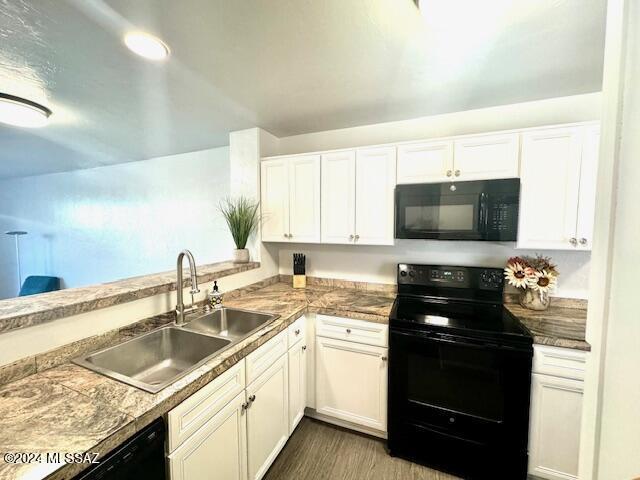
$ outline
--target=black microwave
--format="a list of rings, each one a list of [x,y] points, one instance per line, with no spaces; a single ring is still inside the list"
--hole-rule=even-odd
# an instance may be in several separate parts
[[[520,179],[500,179],[496,180],[470,181],[450,183],[397,185],[395,193],[395,237],[401,239],[475,240],[486,241],[515,241],[517,237],[520,186]]]

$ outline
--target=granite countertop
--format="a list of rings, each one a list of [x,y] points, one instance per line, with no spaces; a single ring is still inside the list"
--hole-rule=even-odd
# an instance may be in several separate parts
[[[395,296],[391,293],[382,293],[318,286],[297,290],[283,283],[276,284],[225,301],[226,306],[279,314],[278,318],[235,346],[222,352],[200,367],[157,394],[151,394],[103,376],[74,364],[66,363],[0,387],[0,455],[9,452],[93,452],[105,454],[157,418],[163,415],[292,323],[307,311],[325,311],[330,306],[333,312],[381,322],[386,322]],[[0,456],[0,480],[28,479],[70,479],[86,466],[81,464],[7,464]]]
[[[357,318],[386,324],[395,296],[393,292],[372,291],[326,285],[312,285],[304,289],[294,289],[288,284],[276,283],[224,300],[226,306],[279,314],[278,318],[233,347],[224,351],[157,394],[151,394],[70,363],[64,363],[0,387],[0,455],[9,452],[95,452],[105,454],[157,418],[165,414],[212,380],[284,329],[307,311]],[[584,312],[552,306],[547,312],[526,311],[517,305],[506,305],[534,334],[536,343],[585,349],[584,334]],[[0,456],[0,480],[31,479],[70,479],[86,466],[81,464],[7,464]],[[163,324],[147,320],[131,326],[131,335],[141,334]]]
[[[535,311],[527,309],[517,304],[509,304],[505,305],[513,315],[517,317],[531,332],[534,336],[534,343],[536,344],[590,351],[591,346],[585,341],[587,308],[574,308],[552,305],[546,311]]]
[[[176,271],[172,271],[125,279],[97,285],[67,289],[31,296],[0,300],[0,334],[15,329],[37,325],[61,318],[88,312],[168,292],[176,289]],[[244,263],[220,262],[198,267],[198,281],[204,283],[230,275],[249,270],[259,268],[260,264],[255,262]],[[184,287],[189,282],[189,275],[184,275]]]

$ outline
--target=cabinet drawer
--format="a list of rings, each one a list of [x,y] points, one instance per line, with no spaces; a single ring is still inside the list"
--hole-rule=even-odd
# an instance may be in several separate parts
[[[171,453],[193,434],[245,388],[245,362],[242,360],[191,396],[167,414],[168,431],[168,449]]]
[[[284,330],[273,338],[246,357],[246,384],[248,385],[264,372],[281,356],[287,352],[288,346],[288,330]]]
[[[548,375],[569,379],[584,380],[586,357],[586,352],[570,349],[556,347],[542,346],[535,345],[534,349],[533,368],[532,366],[533,373]]]
[[[306,320],[305,316],[302,316],[292,324],[288,328],[288,342],[289,348],[293,347],[297,343],[305,338],[306,334]]]
[[[323,337],[339,339],[376,346],[388,347],[388,326],[384,324],[380,324],[361,320],[317,314],[316,335]]]

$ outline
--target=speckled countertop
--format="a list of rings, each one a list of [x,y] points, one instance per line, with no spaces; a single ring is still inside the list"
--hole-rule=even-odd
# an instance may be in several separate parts
[[[235,346],[222,352],[157,394],[151,394],[103,376],[72,363],[65,363],[0,387],[0,455],[8,452],[95,452],[105,454],[155,419],[163,415],[288,326],[307,311],[359,318],[386,324],[395,296],[393,292],[379,292],[317,284],[298,291],[283,283],[276,283],[233,298],[225,299],[226,306],[279,314],[278,318]],[[559,338],[572,340],[575,344],[569,348],[580,348],[580,317],[570,317],[568,327],[566,316],[551,309],[541,314],[520,309],[518,305],[509,305],[510,310],[532,330],[538,343],[566,346]],[[0,480],[31,479],[70,479],[85,467],[80,464],[8,464],[0,457]],[[138,334],[158,327],[162,322],[147,321],[133,326],[131,332]],[[581,339],[584,344],[584,326]]]
[[[295,290],[288,285],[278,283],[224,302],[226,306],[277,313],[280,317],[235,346],[222,352],[200,367],[157,394],[151,394],[100,375],[77,365],[66,363],[0,387],[0,455],[9,452],[97,452],[103,455],[157,418],[166,413],[289,325],[309,309],[323,310],[328,304],[326,296],[337,295],[341,302],[331,305],[335,312],[381,322],[387,320],[395,294],[350,290],[337,293],[333,287],[314,286],[304,290]],[[70,465],[38,463],[14,465],[6,463],[0,456],[0,479],[70,479],[84,468],[79,463]]]
[[[587,310],[583,308],[571,308],[560,306],[556,306],[552,303],[546,311],[535,311],[527,309],[517,304],[508,304],[504,305],[534,334],[534,343],[537,344],[590,351],[591,347],[585,340]]]

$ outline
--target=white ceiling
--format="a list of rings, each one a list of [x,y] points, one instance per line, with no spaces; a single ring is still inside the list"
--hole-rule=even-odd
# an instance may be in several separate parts
[[[0,0],[0,92],[23,96],[49,105],[54,112],[50,126],[36,131],[0,126],[0,178],[46,173],[123,162],[226,145],[229,131],[257,126],[282,136],[601,90],[606,0],[427,0],[423,18],[409,0]],[[150,63],[134,55],[122,45],[122,33],[137,28],[159,35],[173,51],[166,64]]]

